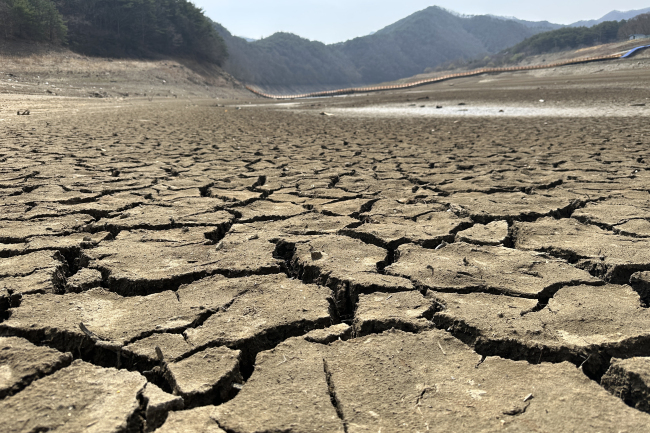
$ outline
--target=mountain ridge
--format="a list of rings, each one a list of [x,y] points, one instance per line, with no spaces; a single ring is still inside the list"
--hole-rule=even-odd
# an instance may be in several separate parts
[[[459,57],[468,58],[486,55],[500,51],[544,30],[544,27],[530,27],[518,22],[487,16],[464,16],[452,13],[440,7],[432,6],[410,15],[369,35],[330,45],[286,33],[277,33],[261,40],[250,42],[232,35],[224,26],[215,23],[216,30],[226,42],[230,56],[224,66],[227,71],[246,83],[264,86],[293,85],[359,85],[393,80],[423,72],[425,69]]]
[[[216,30],[226,42],[230,56],[224,65],[225,70],[245,83],[257,86],[263,89],[318,86],[326,88],[361,86],[390,81],[416,75],[453,61],[485,59],[517,45],[530,38],[543,33],[555,31],[564,31],[570,39],[574,37],[569,30],[576,25],[564,25],[541,21],[530,21],[509,17],[489,15],[464,15],[436,6],[431,6],[401,19],[371,34],[328,45],[317,41],[313,41],[288,33],[276,33],[266,38],[252,41],[232,35],[224,26],[214,23]],[[635,16],[647,10],[643,9],[625,12],[613,11],[598,20],[577,22],[586,24],[602,22],[609,17]]]
[[[578,27],[580,26],[591,27],[606,21],[616,21],[627,20],[633,18],[638,15],[650,12],[650,7],[636,10],[623,11],[623,12],[616,10],[610,12],[602,17],[598,19],[590,20],[584,20],[573,23],[568,26],[572,27]]]

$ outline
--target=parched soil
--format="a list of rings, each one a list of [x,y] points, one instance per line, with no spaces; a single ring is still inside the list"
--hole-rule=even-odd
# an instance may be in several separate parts
[[[235,99],[246,93],[243,86],[238,81],[215,65],[198,63],[187,59],[156,59],[103,58],[82,55],[61,47],[23,42],[0,41],[0,94],[4,97],[11,95],[63,96],[81,98],[129,100],[133,98],[171,98],[175,99],[202,98],[230,98]],[[2,103],[0,110],[4,108]]]
[[[645,432],[650,422],[650,138],[648,97],[650,69],[636,59],[620,67],[597,66],[566,71],[475,77],[404,92],[278,103],[253,99],[215,104],[214,100],[137,99],[123,100],[10,95],[2,97],[0,163],[0,411],[3,431],[205,432],[476,432]],[[526,117],[494,113],[465,115],[473,106],[533,107],[547,107]],[[437,105],[458,110],[457,115],[436,115]],[[403,107],[398,115],[378,109],[389,104]]]

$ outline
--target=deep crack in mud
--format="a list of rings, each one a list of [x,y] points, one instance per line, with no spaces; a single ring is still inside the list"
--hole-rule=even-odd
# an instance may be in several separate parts
[[[646,114],[581,118],[415,117],[321,116],[304,104],[289,108],[266,103],[235,110],[205,102],[105,104],[104,111],[68,112],[47,101],[29,117],[0,122],[4,146],[0,150],[0,402],[6,431],[206,431],[225,432],[570,431],[644,431],[650,421],[650,220],[650,131]],[[484,90],[470,79],[451,90],[439,86],[417,90],[444,101],[472,94],[494,101],[538,95],[526,77],[511,76],[524,87]],[[615,104],[645,87],[624,75],[631,88],[615,98],[606,90],[556,92],[559,105],[583,94],[586,104]],[[332,106],[355,108],[380,102],[401,103],[413,97],[407,92],[328,100]]]

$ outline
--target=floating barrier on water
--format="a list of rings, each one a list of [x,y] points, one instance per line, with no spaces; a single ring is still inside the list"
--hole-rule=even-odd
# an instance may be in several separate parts
[[[374,86],[350,88],[293,95],[273,95],[262,92],[250,86],[245,86],[249,91],[265,98],[274,99],[295,99],[346,95],[358,93],[365,93],[389,90],[398,90],[411,88],[452,79],[491,73],[511,72],[553,68],[562,66],[623,58],[628,57],[638,50],[650,47],[648,46],[638,47],[624,54],[618,53],[604,56],[590,57],[574,59],[542,65],[520,66],[514,67],[492,68],[484,68],[466,72],[447,75],[418,81],[409,83],[384,86]]]

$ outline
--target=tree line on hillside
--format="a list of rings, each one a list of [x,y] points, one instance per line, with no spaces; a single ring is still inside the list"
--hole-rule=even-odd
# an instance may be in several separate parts
[[[460,17],[438,7],[430,7],[394,23],[372,34],[335,44],[327,45],[285,33],[277,33],[261,40],[250,42],[233,35],[221,26],[215,23],[217,30],[227,43],[230,56],[223,68],[245,83],[272,88],[302,85],[334,86],[338,87],[376,83],[395,80],[421,73],[427,68],[453,59],[463,58],[468,59],[497,52],[542,31],[542,27],[530,28],[518,22],[486,16]]]
[[[43,41],[55,44],[67,44],[76,51],[91,55],[108,56],[146,56],[156,54],[185,56],[222,65],[227,56],[227,50],[223,40],[214,29],[210,20],[192,2],[185,0],[0,0],[0,22],[3,26],[4,39]]]
[[[308,85],[320,85],[325,86],[341,83],[355,83],[360,82],[361,78],[351,61],[342,54],[332,50],[326,45],[320,42],[311,41],[289,33],[277,33],[265,39],[251,43],[239,37],[234,36],[221,25],[214,22],[214,26],[227,43],[229,56],[224,68],[232,75],[246,83],[256,84],[287,85],[295,86]]]
[[[630,36],[635,34],[650,35],[650,13],[646,13],[637,16],[626,21],[619,31],[619,36],[622,38],[626,38]]]
[[[444,63],[435,68],[428,68],[426,72],[460,69],[476,69],[486,67],[499,67],[519,62],[528,56],[538,55],[593,46],[625,40],[634,34],[650,35],[650,12],[635,17],[629,20],[615,21],[606,21],[592,27],[566,27],[534,35],[511,47],[496,54],[469,60],[459,59]]]
[[[38,41],[49,41],[55,43],[60,43],[66,40],[67,30],[61,15],[52,1],[48,0],[0,0],[0,13],[1,35],[6,39],[15,39],[17,38]]]
[[[528,55],[533,55],[579,48],[614,42],[620,40],[619,33],[626,22],[624,21],[606,21],[592,27],[567,27],[535,35],[523,41],[507,50],[509,54],[514,56],[519,54]]]
[[[650,35],[650,13],[645,13],[628,20],[614,21],[606,21],[592,27],[572,27],[559,29],[533,36],[504,51],[503,54],[511,56],[516,60],[526,55],[533,55],[580,48],[627,40],[632,34],[641,34]]]

